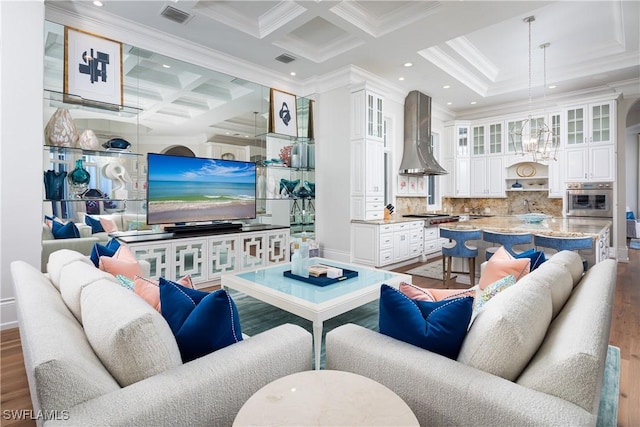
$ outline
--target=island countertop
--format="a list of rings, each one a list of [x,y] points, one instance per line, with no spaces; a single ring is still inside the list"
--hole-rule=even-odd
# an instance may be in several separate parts
[[[528,232],[532,234],[537,234],[558,237],[583,237],[590,236],[597,239],[602,233],[612,226],[612,221],[608,219],[572,218],[559,218],[551,217],[546,219],[540,223],[527,223],[515,216],[493,216],[466,221],[446,223],[440,225],[441,228],[456,230],[461,230],[478,229],[496,232],[507,233]]]

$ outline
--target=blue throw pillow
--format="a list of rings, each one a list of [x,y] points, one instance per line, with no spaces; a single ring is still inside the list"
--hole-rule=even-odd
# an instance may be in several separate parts
[[[159,281],[161,310],[163,316],[169,325],[176,339],[184,363],[200,357],[242,340],[242,336],[238,312],[234,302],[225,290],[221,289],[211,293],[188,288],[160,277]]]
[[[79,230],[73,222],[69,222],[65,224],[63,224],[57,221],[52,221],[52,233],[55,239],[60,239],[79,238],[80,236]]]
[[[379,331],[383,334],[455,360],[458,355],[467,332],[467,328],[472,314],[474,298],[470,296],[436,302],[413,300],[391,286],[382,285],[379,306]]]
[[[90,255],[90,259],[96,267],[99,267],[99,260],[101,256],[113,257],[115,253],[120,246],[120,243],[116,239],[112,238],[104,245],[98,243],[94,244]]]
[[[533,271],[541,265],[546,259],[544,252],[540,251],[537,251],[533,248],[516,255],[515,258],[519,259],[528,258],[530,259],[530,272]]]
[[[92,217],[88,215],[85,215],[85,224],[91,226],[92,231],[92,235],[93,234],[101,232],[105,232],[105,231],[101,224],[99,220]]]

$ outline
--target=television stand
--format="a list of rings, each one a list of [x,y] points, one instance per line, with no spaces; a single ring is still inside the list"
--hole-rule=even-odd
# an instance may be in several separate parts
[[[237,230],[241,229],[243,225],[242,223],[223,222],[215,222],[213,223],[169,226],[164,227],[164,232],[170,232],[178,234],[183,233],[199,233],[220,231],[227,230]]]

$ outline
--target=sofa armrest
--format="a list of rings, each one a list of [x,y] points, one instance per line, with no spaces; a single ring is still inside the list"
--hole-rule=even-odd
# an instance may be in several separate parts
[[[41,264],[41,272],[47,272],[47,265],[49,257],[52,253],[62,249],[68,249],[76,251],[84,255],[90,255],[92,249],[95,244],[99,242],[98,238],[94,237],[83,237],[79,238],[44,240],[42,241]]]
[[[200,358],[116,391],[85,402],[69,409],[67,420],[52,420],[44,425],[94,426],[99,425],[122,426],[140,425],[155,426],[161,425],[182,426],[230,426],[243,404],[258,390],[275,379],[311,368],[312,341],[311,334],[299,326],[287,324],[269,330]]]
[[[465,365],[461,363],[354,324],[348,324],[337,328],[326,335],[326,363],[327,369],[348,371],[371,378],[388,387],[401,397],[413,411],[421,425],[542,425],[595,425],[594,416],[578,406],[556,397],[529,389],[502,378]]]

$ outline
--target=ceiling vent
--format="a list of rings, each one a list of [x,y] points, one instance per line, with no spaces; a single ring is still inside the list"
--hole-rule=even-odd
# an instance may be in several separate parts
[[[275,58],[276,60],[285,64],[287,64],[297,59],[293,56],[285,53],[286,54],[282,54]]]
[[[186,23],[192,16],[188,13],[168,5],[162,10],[161,15],[166,18],[175,22],[182,24]]]

